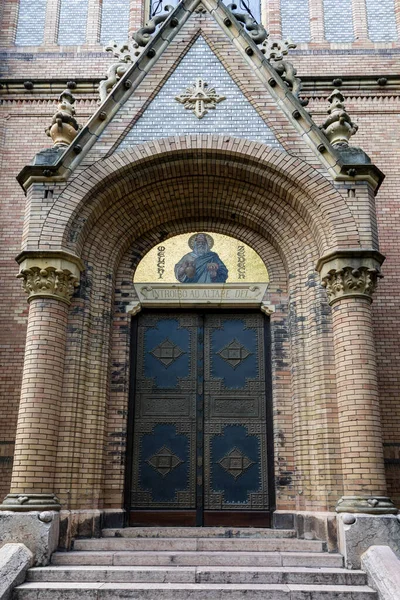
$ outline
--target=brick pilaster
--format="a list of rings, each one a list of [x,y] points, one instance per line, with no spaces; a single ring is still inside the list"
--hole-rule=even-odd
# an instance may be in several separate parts
[[[366,0],[352,0],[353,20],[355,43],[364,42],[368,40],[368,26],[367,17]]]
[[[271,0],[268,2],[262,2],[262,23],[266,26],[267,30],[271,36],[282,37],[281,14],[281,5],[280,0]]]
[[[45,21],[44,30],[43,45],[48,46],[55,45],[57,44],[59,24],[60,12],[61,0],[47,0]]]
[[[130,0],[129,17],[129,39],[131,39],[132,33],[139,29],[143,24],[149,20],[149,12],[150,0],[148,2],[144,2],[140,0]]]
[[[87,26],[86,29],[86,44],[91,45],[99,44],[100,40],[101,26],[102,0],[88,0]]]
[[[15,44],[16,34],[18,21],[19,5],[19,0],[9,0],[5,4],[3,8],[0,30],[0,47],[6,47],[11,46]]]
[[[398,37],[399,41],[400,39],[400,0],[394,0],[395,17],[396,21],[396,25]]]
[[[323,0],[309,0],[310,27],[311,43],[322,43],[325,41],[324,24],[324,11]]]

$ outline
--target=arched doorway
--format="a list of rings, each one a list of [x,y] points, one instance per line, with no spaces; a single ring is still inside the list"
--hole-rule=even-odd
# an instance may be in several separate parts
[[[260,309],[268,280],[268,273],[260,257],[246,244],[226,235],[197,232],[175,236],[153,248],[139,264],[135,274],[135,287],[145,309],[136,317],[132,330],[132,378],[130,416],[128,509],[130,525],[193,525],[268,526],[274,505],[273,480],[270,346],[269,321]]]

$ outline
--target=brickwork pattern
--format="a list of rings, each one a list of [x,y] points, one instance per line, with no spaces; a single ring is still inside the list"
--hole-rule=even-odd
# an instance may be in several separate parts
[[[62,395],[62,386],[65,354],[66,329],[68,309],[66,304],[57,300],[37,298],[30,302],[24,365],[17,427],[18,431],[16,439],[11,493],[52,493],[54,489],[54,480],[58,439],[59,417]]]
[[[339,4],[337,0],[324,0],[324,14],[325,36],[326,40],[333,42],[353,42],[354,40],[353,18],[352,7],[352,0],[342,0]]]
[[[386,495],[386,483],[383,465],[383,451],[379,399],[376,372],[376,362],[371,305],[368,299],[351,298],[341,300],[334,305],[332,311],[334,345],[335,349],[337,393],[344,493],[349,496],[367,494]]]
[[[283,149],[273,133],[242,93],[203,38],[199,37],[174,72],[166,82],[147,109],[119,145],[118,149],[123,149],[131,145],[142,143],[153,139],[185,134],[229,134],[265,143],[274,148]],[[201,119],[198,119],[192,110],[187,110],[176,100],[188,87],[193,85],[198,77],[208,84],[208,88],[214,88],[217,94],[226,98]]]
[[[18,18],[18,23],[15,44],[22,46],[32,46],[41,45],[44,40],[44,30],[47,0],[37,0],[33,2],[30,0],[20,0]]]
[[[400,28],[400,13],[396,9],[394,0],[315,0],[274,0],[260,10],[260,4],[255,0],[250,5],[251,10],[257,21],[261,19],[273,35],[283,35],[303,44],[311,43],[322,44],[325,39],[331,44],[344,43],[351,44],[369,38],[372,43],[392,42],[397,41]],[[34,46],[43,43],[47,45],[54,43],[53,31],[49,33],[45,28],[46,13],[58,12],[57,4],[61,1],[61,14],[58,36],[60,45],[81,45],[85,43],[108,43],[112,38],[122,42],[127,41],[127,30],[131,33],[139,28],[149,17],[144,14],[144,3],[139,0],[104,0],[100,8],[98,0],[59,0],[46,4],[45,0],[39,0],[34,4],[25,0],[20,0],[20,8],[13,0],[4,0],[3,19],[10,18],[8,32],[3,30],[0,37],[5,40],[5,45],[12,44]],[[101,29],[100,35],[93,36],[91,21],[87,29],[87,17],[93,14]],[[58,16],[55,23],[58,26]]]
[[[102,4],[101,19],[101,43],[106,44],[111,40],[115,40],[121,42],[126,42],[128,39],[129,17],[129,0],[103,0]]]
[[[236,151],[247,164],[248,152],[259,161],[260,147],[243,139],[235,143],[231,136],[210,142],[209,135],[202,140],[211,152],[226,150],[224,157],[214,158],[207,168],[204,155],[196,155],[197,171],[165,160],[172,148],[180,151],[176,163],[191,152],[190,140],[170,138],[168,149],[164,140],[114,154],[115,163],[143,159],[137,195],[130,197],[137,184],[133,170],[122,170],[108,193],[101,181],[112,176],[106,161],[96,164],[88,176],[71,180],[59,204],[54,205],[64,185],[39,185],[27,200],[14,178],[35,152],[49,144],[43,133],[55,108],[55,88],[37,86],[33,91],[1,91],[0,136],[3,147],[1,176],[3,226],[0,301],[0,321],[2,374],[0,378],[1,411],[0,438],[9,455],[13,448],[20,391],[28,306],[15,276],[17,268],[14,259],[20,248],[25,207],[31,212],[33,227],[25,229],[26,243],[37,248],[39,230],[42,247],[75,247],[87,259],[88,269],[68,315],[67,358],[65,365],[56,490],[73,507],[122,506],[125,412],[127,408],[127,359],[129,318],[124,311],[126,298],[132,298],[129,282],[137,256],[159,241],[160,230],[172,234],[204,227],[237,236],[256,248],[266,261],[274,283],[283,291],[271,291],[271,300],[278,308],[272,317],[276,466],[279,508],[331,506],[343,492],[338,430],[331,315],[313,267],[319,251],[315,244],[317,227],[310,235],[310,192],[326,191],[319,178],[304,193],[299,191],[310,175],[303,162],[287,155],[280,159],[267,187],[258,170],[238,170],[238,163],[228,163]],[[353,143],[362,147],[387,175],[376,199],[381,250],[388,257],[383,267],[385,278],[380,284],[372,308],[377,351],[379,392],[387,466],[388,492],[400,506],[399,432],[400,428],[398,339],[400,335],[399,279],[398,138],[400,130],[399,94],[395,85],[376,87],[377,73],[391,75],[400,71],[399,45],[376,43],[358,40],[353,49],[303,47],[291,54],[300,76],[330,75],[353,76],[356,83],[343,82],[347,110],[361,127]],[[36,48],[28,52],[11,48],[0,57],[1,77],[23,80],[78,79],[77,112],[83,123],[97,107],[97,97],[90,84],[81,92],[79,79],[92,81],[105,74],[112,58],[99,51],[59,52]],[[272,131],[290,153],[312,163],[303,146],[258,88],[254,78],[240,65],[222,36],[213,38],[212,47],[236,84],[257,110],[261,109]],[[87,161],[99,160],[113,147],[180,60],[186,34],[176,39],[182,47],[169,49],[138,93],[139,99],[90,156]],[[333,195],[325,204],[338,214],[334,229],[342,245],[357,246],[351,212],[356,216],[363,241],[369,239],[363,225],[368,222],[368,195],[361,185],[343,184],[348,210]],[[333,88],[329,80],[312,91],[309,109],[319,124],[326,118],[327,97]],[[12,45],[15,28],[15,3],[4,2],[2,39]],[[11,461],[0,462],[2,496],[9,491]],[[130,24],[137,29],[143,4],[131,2]],[[325,239],[334,240],[323,216],[319,244],[322,249]],[[94,211],[77,208],[89,186],[93,193],[85,196]],[[357,33],[364,28],[359,12],[355,12],[354,27]],[[75,217],[64,239],[60,233],[75,210]],[[154,170],[150,155],[159,151],[159,171]],[[279,211],[296,197],[296,210]],[[288,184],[287,175],[295,171],[301,179]],[[218,184],[210,177],[221,169],[222,176]],[[267,193],[272,198],[269,206],[259,202]],[[234,172],[240,181],[224,186]],[[274,2],[275,28],[280,7]],[[241,186],[240,177],[252,186]],[[115,211],[110,208],[118,195]]]
[[[64,46],[83,45],[86,40],[87,17],[88,9],[88,0],[61,0],[60,14],[58,36],[58,44]]]
[[[283,38],[290,38],[296,41],[296,43],[309,42],[311,37],[310,30],[309,0],[281,0],[281,8],[282,34]]]
[[[372,0],[366,0],[368,27],[368,35],[372,42],[387,42],[399,40],[396,28],[394,0],[379,0],[379,2]]]
[[[279,474],[279,508],[329,506],[341,495],[335,472],[332,476],[331,498],[322,486],[327,468],[316,470],[315,457],[317,453],[328,453],[337,458],[336,436],[329,434],[329,427],[335,428],[332,407],[327,418],[325,410],[326,399],[334,397],[331,380],[323,375],[330,371],[333,358],[326,328],[321,328],[315,339],[315,356],[319,351],[318,364],[313,363],[313,378],[305,369],[306,343],[315,325],[307,318],[314,309],[319,288],[312,284],[315,280],[314,265],[318,252],[309,229],[298,212],[291,209],[282,213],[282,203],[278,200],[268,208],[264,205],[267,180],[272,179],[277,190],[277,177],[260,179],[256,189],[256,175],[228,165],[229,149],[220,150],[222,163],[216,161],[215,148],[206,171],[205,155],[201,160],[194,156],[193,163],[179,159],[174,164],[154,162],[150,169],[148,158],[144,162],[146,176],[142,177],[137,166],[135,172],[142,185],[129,190],[130,170],[121,172],[121,159],[129,166],[133,159],[141,160],[151,152],[166,150],[165,143],[155,144],[113,155],[108,162],[118,168],[113,183],[108,167],[103,162],[103,176],[108,172],[107,203],[104,194],[95,201],[82,198],[82,184],[76,180],[62,201],[80,197],[84,211],[77,212],[75,223],[71,223],[71,240],[77,241],[79,223],[85,221],[88,225],[83,234],[86,241],[80,250],[89,266],[87,287],[83,281],[79,295],[83,297],[74,301],[69,329],[71,349],[79,343],[91,348],[90,369],[82,355],[75,355],[67,367],[66,377],[72,376],[74,384],[65,378],[64,411],[72,415],[71,404],[77,403],[77,395],[86,394],[81,382],[85,381],[96,400],[85,419],[99,419],[98,424],[109,421],[101,412],[104,406],[113,406],[125,397],[125,404],[112,411],[113,423],[121,422],[126,405],[126,386],[123,382],[128,352],[127,347],[126,317],[117,301],[118,297],[124,302],[132,300],[127,274],[116,282],[117,322],[113,334],[112,358],[114,367],[109,397],[103,379],[108,361],[107,323],[94,315],[108,315],[110,308],[110,278],[126,248],[128,261],[131,265],[157,242],[160,225],[167,229],[168,235],[201,229],[217,230],[239,237],[253,246],[265,260],[271,273],[271,293],[278,308],[274,323],[274,380],[276,420],[276,467]],[[121,467],[124,429],[111,428],[109,432],[105,459],[107,467],[107,506],[118,506],[122,486]],[[68,499],[72,506],[89,507],[95,495],[93,474],[102,472],[91,463],[86,464],[76,484],[61,485],[57,491],[66,501],[65,488],[70,490]],[[286,259],[290,264],[291,300],[290,319],[287,318],[287,301],[280,295],[285,277],[277,256],[264,240],[278,240]],[[88,422],[83,418],[72,426],[72,432],[63,426],[62,436],[80,440],[74,447],[74,453],[90,454],[90,441],[78,433],[87,430]],[[233,201],[239,217],[246,205],[246,220],[247,224],[225,225]],[[93,349],[82,321],[89,312],[93,315],[91,334],[98,341]],[[310,172],[304,173],[292,192],[310,182],[310,189],[321,190],[310,181]],[[306,431],[319,431],[314,452],[310,453]],[[182,157],[188,154],[183,145],[188,139],[170,138],[169,148],[182,147]],[[99,180],[96,167],[92,173],[85,171],[85,188]],[[101,294],[106,303],[78,308],[87,296],[85,303]],[[259,156],[260,144],[249,144],[246,155]],[[75,477],[65,469],[57,469],[61,477],[70,482]],[[162,188],[161,181],[175,181],[172,189]],[[130,251],[128,246],[133,234],[138,240]],[[301,259],[297,256],[300,243],[306,251]],[[300,374],[291,382],[290,367]],[[325,340],[326,352],[321,356],[320,341]],[[153,230],[144,238],[139,236],[151,226]],[[315,389],[318,393],[315,407],[311,400]],[[245,142],[232,140],[237,149]],[[224,168],[231,174],[229,180],[224,177]],[[218,179],[211,176],[217,167]],[[258,223],[248,227],[254,217]],[[297,399],[293,405],[293,388]],[[321,308],[322,319],[327,309]],[[323,439],[324,421],[327,432]],[[251,195],[251,215],[248,199]],[[258,172],[266,174],[263,166]],[[336,460],[331,469],[338,468]],[[94,361],[98,367],[93,373]],[[206,137],[203,144],[209,147]],[[86,487],[89,480],[93,487]]]

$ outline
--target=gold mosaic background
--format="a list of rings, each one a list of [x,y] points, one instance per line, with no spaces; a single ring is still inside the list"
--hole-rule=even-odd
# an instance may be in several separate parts
[[[202,231],[214,239],[212,251],[217,253],[226,266],[229,272],[227,283],[244,283],[248,282],[265,283],[269,281],[267,269],[258,254],[250,247],[237,239],[221,234]],[[135,283],[178,283],[173,270],[175,266],[183,256],[191,251],[188,243],[189,239],[195,232],[176,236],[157,245],[144,256],[137,268],[134,278]]]

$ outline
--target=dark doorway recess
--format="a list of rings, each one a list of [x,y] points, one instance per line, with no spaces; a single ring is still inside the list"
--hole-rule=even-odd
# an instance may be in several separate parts
[[[274,506],[272,439],[272,423],[269,320],[259,312],[239,312],[149,311],[138,314],[132,328],[131,393],[127,455],[127,508],[130,525],[183,526],[269,527]]]

